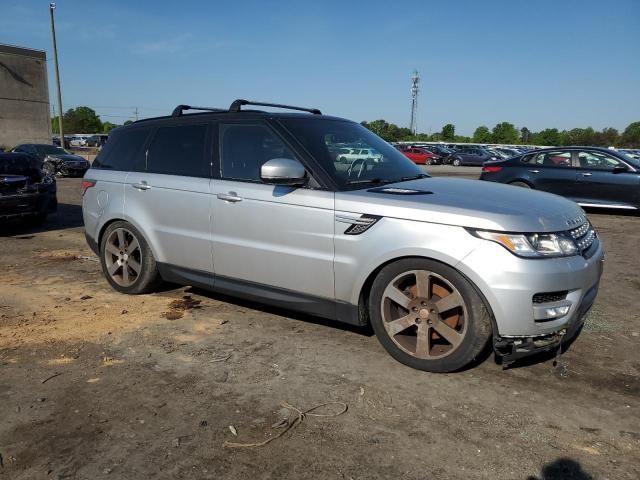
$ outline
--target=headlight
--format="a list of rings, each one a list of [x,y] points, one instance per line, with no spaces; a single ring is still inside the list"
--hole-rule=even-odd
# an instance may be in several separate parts
[[[478,237],[498,243],[516,255],[524,257],[556,257],[576,255],[578,251],[577,247],[573,240],[567,235],[563,233],[548,233],[516,234],[476,230],[472,230],[471,233]]]

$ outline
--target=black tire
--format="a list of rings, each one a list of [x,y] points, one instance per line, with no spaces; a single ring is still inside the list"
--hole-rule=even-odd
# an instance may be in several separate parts
[[[100,260],[102,269],[105,276],[110,285],[116,290],[121,293],[130,294],[141,294],[153,292],[162,284],[162,280],[158,271],[157,264],[149,247],[143,235],[132,225],[125,221],[116,221],[109,225],[103,234],[100,243]],[[108,240],[113,232],[119,229],[125,229],[135,236],[139,244],[140,256],[140,272],[130,286],[119,285],[108,271],[107,262],[107,255],[105,251]]]
[[[407,366],[420,370],[441,373],[456,371],[476,362],[492,335],[492,324],[489,312],[482,298],[471,283],[455,269],[436,261],[422,258],[408,258],[397,261],[386,266],[381,270],[373,282],[368,306],[372,326],[381,344],[393,358]],[[418,358],[399,347],[386,330],[383,317],[383,299],[386,287],[400,276],[415,270],[431,272],[452,285],[460,295],[464,303],[464,323],[462,339],[459,344],[443,356],[430,359]],[[430,339],[434,330],[427,330]],[[413,315],[409,309],[409,316]],[[434,341],[429,340],[429,345]]]
[[[523,188],[531,189],[532,187],[528,183],[519,181],[513,181],[515,182],[510,182],[509,185],[510,185]]]

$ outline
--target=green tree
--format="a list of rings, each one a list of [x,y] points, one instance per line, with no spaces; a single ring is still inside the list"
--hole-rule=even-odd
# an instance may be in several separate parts
[[[63,119],[65,132],[74,133],[94,133],[103,131],[101,120],[93,109],[85,106],[81,106],[74,109],[70,109],[64,114]]]
[[[453,141],[455,136],[455,125],[451,124],[445,124],[442,129],[441,136],[444,141]]]
[[[561,143],[564,145],[593,145],[595,138],[595,133],[592,127],[586,128],[575,128],[568,131],[563,131],[561,134]]]
[[[52,133],[55,134],[59,134],[59,119],[56,115],[56,117],[51,117],[51,121]]]
[[[102,124],[102,131],[103,133],[107,133],[112,130],[120,126],[111,122],[109,122],[107,121]]]
[[[134,122],[131,120],[127,120],[122,124],[124,125],[128,125]]]
[[[478,143],[492,143],[492,136],[490,131],[487,127],[483,125],[478,127],[474,132],[473,137],[473,142]]]
[[[621,142],[623,146],[630,147],[640,147],[640,121],[634,122],[628,125],[624,131],[621,136]]]
[[[560,133],[557,128],[549,128],[535,133],[531,135],[531,142],[536,145],[545,146],[556,146],[561,144],[561,140]]]
[[[491,135],[493,143],[504,144],[517,144],[519,141],[519,135],[517,130],[513,124],[507,122],[503,122],[496,125],[493,129]]]
[[[522,127],[520,130],[520,139],[522,144],[528,144],[530,141],[531,135],[531,131],[526,127]]]
[[[608,147],[609,146],[617,146],[620,141],[620,136],[618,130],[614,128],[605,128],[600,132],[596,132],[595,136],[595,140],[594,144],[596,145]]]

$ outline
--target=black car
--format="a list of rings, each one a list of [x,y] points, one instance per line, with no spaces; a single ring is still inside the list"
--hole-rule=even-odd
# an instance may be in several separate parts
[[[82,157],[71,153],[58,146],[45,144],[21,144],[12,149],[12,152],[28,154],[36,158],[41,162],[43,170],[52,175],[73,176],[83,176],[90,166],[90,163]]]
[[[44,222],[48,214],[55,211],[57,207],[56,183],[53,177],[43,172],[40,162],[34,157],[26,154],[16,153],[0,153],[0,226],[9,220],[20,219],[27,220],[34,224],[40,224]]]
[[[501,160],[501,157],[491,153],[484,149],[479,147],[473,147],[469,148],[461,148],[455,151],[450,158],[449,163],[455,166],[470,165],[480,166],[487,162]]]
[[[97,134],[87,138],[86,142],[86,146],[91,147],[100,147],[104,145],[108,139],[108,135],[104,134]]]
[[[536,150],[501,162],[492,163],[484,166],[480,179],[546,191],[567,197],[586,207],[602,207],[624,209],[640,209],[640,161],[634,159],[614,150],[594,147],[559,147]]]

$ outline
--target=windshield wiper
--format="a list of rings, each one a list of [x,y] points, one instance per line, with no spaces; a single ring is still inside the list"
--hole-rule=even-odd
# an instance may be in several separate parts
[[[379,184],[384,182],[385,183],[389,183],[389,181],[381,178],[379,177],[375,177],[377,178],[367,179],[361,179],[353,180],[346,182],[346,185],[364,184],[367,183]]]
[[[430,178],[430,176],[426,174],[422,173],[424,174],[419,174],[411,176],[406,176],[401,178],[401,179],[394,183],[402,182],[412,180],[424,178]]]

